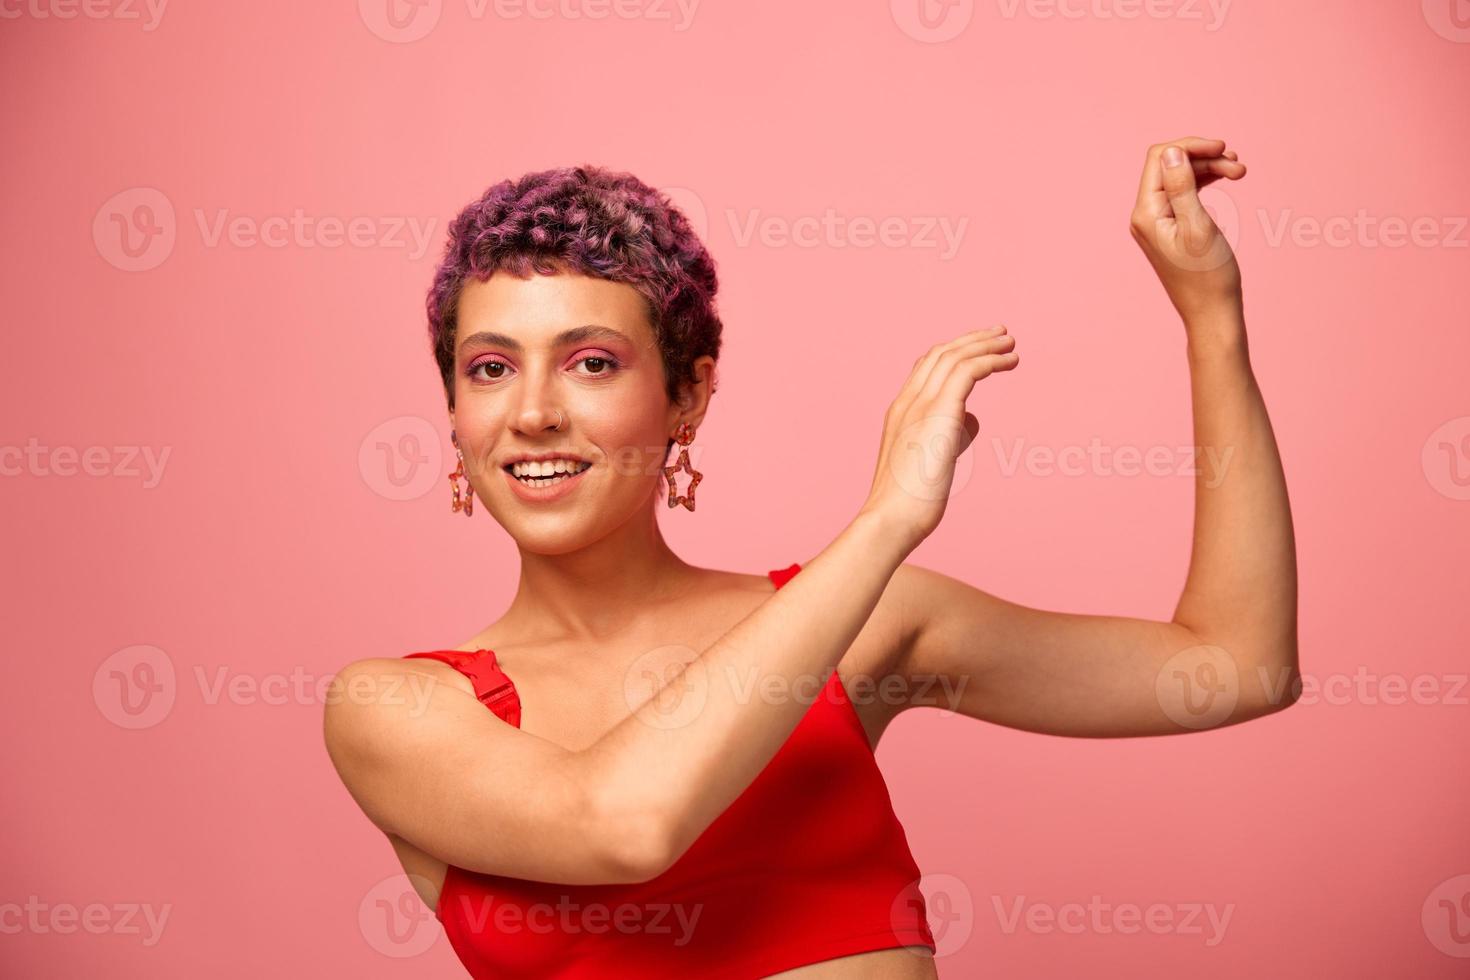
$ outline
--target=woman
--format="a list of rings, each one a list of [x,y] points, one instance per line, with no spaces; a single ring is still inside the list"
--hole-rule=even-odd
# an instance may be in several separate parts
[[[456,219],[427,307],[458,457],[451,508],[470,515],[477,501],[514,538],[522,559],[518,590],[505,615],[455,649],[351,663],[325,716],[326,746],[349,791],[391,844],[472,976],[934,977],[933,944],[914,862],[871,753],[885,727],[901,710],[926,703],[1025,730],[1096,738],[1174,733],[1254,719],[1291,702],[1270,679],[1296,671],[1294,548],[1287,496],[1271,428],[1248,362],[1237,263],[1195,194],[1197,186],[1246,172],[1222,141],[1188,137],[1149,148],[1131,225],[1186,328],[1197,444],[1233,450],[1225,476],[1197,482],[1194,551],[1182,598],[1171,622],[1048,612],[1012,604],[904,560],[942,519],[957,457],[979,430],[965,403],[978,380],[1018,366],[1014,338],[1002,327],[967,332],[922,354],[885,417],[873,485],[861,510],[820,555],[761,576],[693,567],[669,550],[655,520],[660,478],[669,481],[667,504],[694,510],[698,475],[684,450],[709,409],[720,342],[714,263],[677,209],[633,177],[592,168],[547,171],[496,185]],[[406,681],[427,684],[424,701],[400,696]],[[939,446],[938,460],[911,450]]]

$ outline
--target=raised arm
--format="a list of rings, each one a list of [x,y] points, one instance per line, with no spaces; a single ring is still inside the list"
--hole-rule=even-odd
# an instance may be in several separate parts
[[[912,620],[912,640],[893,669],[915,678],[944,677],[955,703],[924,702],[1015,728],[1062,735],[1104,737],[1187,733],[1235,724],[1293,704],[1298,680],[1297,576],[1291,516],[1283,471],[1267,411],[1248,359],[1238,266],[1229,244],[1201,205],[1196,188],[1219,178],[1239,179],[1246,171],[1223,141],[1192,137],[1150,147],[1130,227],[1184,322],[1196,445],[1199,456],[1192,555],[1181,597],[1170,621],[1045,611],[1010,603],[937,572],[906,565],[894,578],[895,595]]]
[[[327,748],[348,790],[376,825],[441,859],[468,870],[555,882],[585,884],[645,880],[668,868],[759,774],[803,717],[810,702],[757,696],[765,679],[779,679],[776,690],[818,690],[804,681],[827,678],[862,629],[904,558],[937,526],[946,506],[956,456],[972,441],[979,425],[964,405],[977,381],[1018,362],[1004,330],[981,330],[935,347],[918,359],[908,380],[886,415],[873,487],[858,516],[793,578],[592,746],[569,751],[506,724],[475,701],[468,687],[443,672],[451,668],[425,661],[369,660],[352,665],[339,677],[344,696],[330,701],[325,718]],[[392,680],[416,675],[438,679],[425,698],[406,697]],[[940,447],[942,461],[912,451],[919,443]]]

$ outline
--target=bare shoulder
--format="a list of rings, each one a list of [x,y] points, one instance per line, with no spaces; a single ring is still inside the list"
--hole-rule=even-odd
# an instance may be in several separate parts
[[[363,739],[383,734],[382,721],[398,707],[408,705],[423,710],[434,687],[440,685],[474,696],[473,683],[468,677],[444,662],[426,658],[373,657],[350,662],[335,674],[325,698],[323,735],[329,751],[335,758],[342,750],[362,748]]]
[[[411,659],[406,655],[402,657],[382,657],[366,658],[349,663],[336,674],[336,684],[344,695],[351,694],[353,685],[361,692],[369,692],[380,684],[384,687],[400,683],[410,675],[425,676],[473,694],[473,683],[468,677],[448,664],[431,658],[416,657]]]

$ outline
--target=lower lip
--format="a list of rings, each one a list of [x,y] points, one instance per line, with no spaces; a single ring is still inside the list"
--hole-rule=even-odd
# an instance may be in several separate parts
[[[551,485],[543,487],[538,487],[525,483],[507,471],[502,470],[514,493],[521,499],[528,502],[544,503],[558,500],[572,492],[592,467],[588,466],[576,475],[566,477]]]

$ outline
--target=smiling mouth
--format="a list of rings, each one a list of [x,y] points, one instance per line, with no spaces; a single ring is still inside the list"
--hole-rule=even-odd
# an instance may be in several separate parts
[[[512,464],[502,468],[510,475],[524,485],[536,488],[544,488],[554,486],[580,476],[593,464],[589,462],[573,462],[569,461],[564,464],[558,463],[555,469],[544,466],[529,466],[525,464]]]

